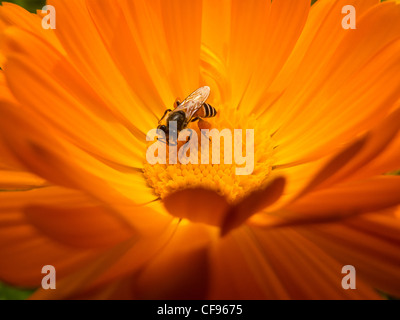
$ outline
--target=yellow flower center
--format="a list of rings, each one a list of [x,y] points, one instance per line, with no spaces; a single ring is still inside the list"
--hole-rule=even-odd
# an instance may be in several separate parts
[[[232,164],[227,164],[224,157],[224,148],[231,145],[226,143],[222,137],[219,149],[215,145],[213,140],[210,140],[209,164],[202,164],[201,159],[201,148],[199,142],[198,164],[183,164],[178,162],[177,164],[168,164],[169,157],[167,148],[167,164],[156,164],[152,165],[146,162],[144,165],[144,174],[150,187],[152,187],[156,195],[162,199],[168,195],[174,192],[182,189],[200,187],[215,191],[219,194],[225,196],[229,202],[234,203],[253,190],[264,186],[267,182],[270,173],[272,169],[274,145],[273,140],[262,125],[253,115],[248,115],[243,112],[227,108],[217,108],[218,112],[217,117],[206,119],[211,125],[213,129],[218,129],[220,133],[224,129],[229,129],[232,133],[232,139],[234,139],[234,129],[241,129],[243,133],[242,138],[242,156],[246,157],[246,143],[249,143],[246,138],[246,129],[254,130],[254,168],[250,175],[238,175],[236,169],[243,168],[249,164],[236,164],[234,150],[232,150]],[[213,164],[212,157],[212,152],[220,152],[220,164]],[[190,129],[196,130],[199,141],[201,138],[201,134],[196,122],[189,125]],[[232,141],[233,148],[238,147]]]

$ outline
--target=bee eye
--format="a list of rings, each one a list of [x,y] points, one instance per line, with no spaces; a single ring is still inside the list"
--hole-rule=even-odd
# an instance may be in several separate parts
[[[165,132],[166,134],[167,130],[167,127],[164,125],[160,125],[156,128],[159,129]]]

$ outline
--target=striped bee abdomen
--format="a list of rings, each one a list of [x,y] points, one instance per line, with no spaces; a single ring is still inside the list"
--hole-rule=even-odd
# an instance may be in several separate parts
[[[196,114],[196,116],[203,118],[208,118],[215,117],[217,113],[216,109],[209,104],[208,103],[204,103],[202,107]]]

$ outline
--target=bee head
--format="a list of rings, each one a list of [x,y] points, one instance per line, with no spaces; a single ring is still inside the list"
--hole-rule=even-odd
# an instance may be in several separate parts
[[[159,125],[157,128],[157,130],[162,130],[160,131],[164,132],[165,136],[165,139],[168,140],[169,135],[169,131],[167,126],[165,125]]]
[[[166,135],[168,131],[168,130],[167,126],[163,125],[159,125],[157,128],[157,129],[162,130]]]

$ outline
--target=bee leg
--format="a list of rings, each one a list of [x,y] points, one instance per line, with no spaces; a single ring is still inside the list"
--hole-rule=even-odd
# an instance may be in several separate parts
[[[185,144],[186,146],[188,143],[188,141],[189,143],[192,137],[192,131],[190,130],[189,136],[188,136],[186,141]],[[185,151],[186,153],[186,150]]]
[[[157,138],[157,141],[160,141],[162,143],[167,144],[167,143],[166,139],[162,138]]]
[[[200,118],[198,117],[194,118],[190,121],[193,122],[200,120]]]
[[[178,141],[176,140],[168,140],[167,143],[169,146],[178,146]]]
[[[160,123],[165,117],[167,113],[173,111],[171,109],[167,109],[160,120],[159,121],[158,123]]]
[[[177,106],[178,108],[181,103],[181,101],[177,98],[174,103],[174,110],[175,108],[176,110]]]

